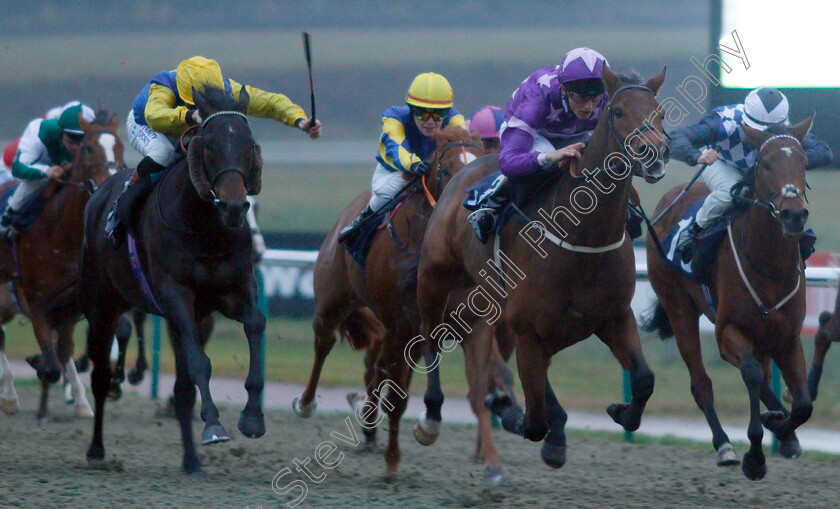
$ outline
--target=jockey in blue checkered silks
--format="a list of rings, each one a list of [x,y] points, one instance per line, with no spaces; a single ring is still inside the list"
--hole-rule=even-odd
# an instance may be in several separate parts
[[[723,216],[732,206],[731,188],[746,178],[758,155],[758,148],[746,145],[743,125],[760,131],[782,129],[789,124],[788,116],[789,104],[785,95],[773,88],[759,88],[750,92],[743,103],[718,107],[695,124],[683,128],[673,133],[669,146],[673,157],[693,166],[700,164],[708,165],[701,175],[711,192],[678,246],[678,256],[687,262],[690,258],[694,241],[707,228]],[[827,165],[832,161],[832,153],[828,145],[809,133],[805,138],[802,145],[808,160],[806,170]]]

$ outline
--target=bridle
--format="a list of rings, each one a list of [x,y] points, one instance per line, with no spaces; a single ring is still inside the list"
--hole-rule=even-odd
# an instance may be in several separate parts
[[[793,140],[798,148],[802,150],[801,142],[796,138],[788,134],[779,134],[770,137],[764,141],[759,149],[757,158],[750,171],[752,178],[746,179],[742,185],[736,185],[732,190],[733,199],[747,203],[752,206],[759,206],[767,209],[774,219],[781,222],[780,215],[782,206],[787,199],[794,199],[801,197],[807,203],[807,194],[793,184],[786,184],[767,199],[765,191],[768,187],[764,173],[761,171],[761,186],[764,189],[759,189],[758,181],[759,175],[758,168],[762,161],[762,156],[764,148],[773,140],[785,138]],[[742,188],[748,184],[751,179],[755,183],[754,190],[757,197],[755,200],[744,198],[740,196]],[[772,202],[780,195],[782,199],[778,209]]]
[[[59,180],[60,184],[64,186],[71,186],[79,189],[91,195],[99,188],[96,182],[90,177],[91,169],[96,168],[100,166],[104,166],[106,170],[112,168],[119,171],[125,168],[124,164],[120,164],[115,161],[107,161],[92,163],[87,163],[86,149],[87,145],[80,147],[79,157],[82,157],[86,160],[83,166],[86,178],[85,183],[74,182]],[[84,136],[100,134],[110,134],[116,136],[115,132],[105,129],[99,129],[85,132]]]
[[[484,148],[478,143],[474,141],[460,141],[449,143],[443,147],[437,156],[437,190],[438,194],[442,191],[444,178],[451,175],[451,173],[446,165],[442,163],[445,154],[450,150],[456,148],[460,148],[464,160],[466,163],[466,147],[472,147],[477,148],[484,156]],[[436,200],[431,194],[425,184],[425,177],[423,177],[423,184],[428,200],[434,207]]]
[[[243,171],[239,168],[231,166],[218,171],[212,178],[207,170],[206,165],[202,165],[206,176],[210,184],[210,193],[213,199],[214,205],[218,207],[221,201],[216,194],[214,189],[216,184],[221,176],[227,173],[232,172],[238,173],[242,178],[247,190],[247,179]],[[248,130],[248,134],[251,135],[250,127],[248,117],[241,112],[229,110],[214,112],[205,119],[204,119],[200,127],[201,134],[203,137],[204,130],[209,122],[217,117],[226,116],[237,116],[242,118],[245,122]],[[252,145],[256,145],[255,141]]]
[[[609,101],[606,106],[608,117],[608,125],[611,136],[616,142],[620,148],[621,154],[628,155],[625,147],[627,139],[636,136],[640,136],[645,132],[650,130],[655,132],[658,138],[664,137],[670,140],[670,136],[665,132],[660,130],[651,124],[649,121],[645,120],[641,126],[636,128],[622,139],[617,130],[615,123],[615,112],[612,104],[616,99],[620,93],[626,90],[639,89],[647,92],[655,97],[655,93],[646,86],[638,84],[629,84],[621,87],[611,96]],[[666,143],[658,154],[658,158],[667,160],[670,151]],[[639,160],[635,155],[629,158],[633,160]]]

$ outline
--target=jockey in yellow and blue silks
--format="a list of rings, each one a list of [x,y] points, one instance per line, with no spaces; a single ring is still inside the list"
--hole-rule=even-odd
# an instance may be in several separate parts
[[[376,156],[377,163],[372,180],[372,197],[367,207],[353,223],[340,231],[339,242],[352,242],[356,235],[362,222],[387,204],[406,183],[406,175],[427,175],[430,169],[428,159],[436,149],[433,136],[437,131],[450,125],[466,128],[465,119],[453,106],[453,91],[445,77],[435,73],[422,73],[415,77],[406,96],[406,106],[394,106],[386,110],[382,115],[383,128],[378,152]]]
[[[135,204],[152,189],[155,179],[151,176],[161,172],[174,162],[177,137],[192,126],[201,124],[203,120],[195,106],[192,95],[193,89],[201,90],[207,85],[222,88],[238,100],[243,87],[250,97],[247,114],[279,121],[302,130],[315,140],[321,135],[321,123],[308,118],[303,109],[283,94],[269,92],[247,85],[242,85],[223,75],[217,61],[195,56],[181,62],[175,70],[158,72],[146,85],[135,99],[126,121],[129,142],[143,157],[109,215],[104,233],[116,244],[120,242],[115,232],[121,221],[131,217]]]

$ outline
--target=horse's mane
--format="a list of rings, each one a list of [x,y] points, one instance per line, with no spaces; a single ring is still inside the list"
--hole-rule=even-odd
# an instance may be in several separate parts
[[[637,85],[642,83],[642,76],[636,70],[631,69],[617,73],[617,75],[623,84],[633,84]]]
[[[196,90],[195,94],[200,96],[207,104],[211,106],[217,111],[236,111],[239,103],[233,96],[233,94],[227,92],[223,89],[206,83],[201,90]]]
[[[441,150],[449,144],[453,142],[458,142],[471,139],[477,142],[481,140],[476,133],[471,133],[459,126],[449,125],[446,128],[440,129],[434,134],[433,138],[435,142],[435,151],[430,159],[434,159],[439,156]]]
[[[110,112],[103,108],[99,108],[95,115],[95,119],[90,123],[95,124],[102,126],[106,126],[109,125],[111,120],[112,116]]]

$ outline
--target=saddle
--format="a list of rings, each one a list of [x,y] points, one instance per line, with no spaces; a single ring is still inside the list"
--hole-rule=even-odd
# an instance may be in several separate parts
[[[666,263],[675,270],[693,281],[702,285],[710,285],[716,253],[719,247],[727,235],[727,225],[740,215],[748,210],[748,207],[737,207],[710,226],[697,238],[690,262],[685,264],[676,253],[676,248],[683,233],[693,222],[697,213],[707,197],[702,197],[691,204],[681,218],[665,236],[661,243]],[[800,253],[804,262],[813,253],[816,236],[812,229],[808,229],[799,238]]]
[[[366,259],[370,249],[374,235],[379,230],[387,227],[392,236],[396,238],[391,221],[397,210],[404,202],[408,198],[408,194],[403,194],[400,199],[396,200],[365,222],[361,227],[355,239],[351,242],[347,242],[343,244],[345,248],[352,256],[354,260],[363,268],[365,267]]]

